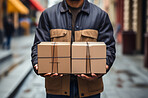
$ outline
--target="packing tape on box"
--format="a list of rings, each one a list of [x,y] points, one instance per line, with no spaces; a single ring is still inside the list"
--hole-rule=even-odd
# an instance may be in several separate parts
[[[69,57],[59,57],[58,54],[58,47],[56,46],[56,42],[54,42],[52,47],[51,50],[51,56],[53,57],[47,57],[52,59],[52,63],[51,61],[52,65],[52,73],[58,73],[59,67],[59,65],[60,61],[59,63],[58,58],[71,58]]]
[[[58,73],[58,56],[57,49],[56,42],[54,42],[52,47],[51,50],[52,58],[51,56],[52,60],[52,73]]]
[[[89,43],[87,41],[86,54],[86,73],[91,73],[91,67],[90,54]]]

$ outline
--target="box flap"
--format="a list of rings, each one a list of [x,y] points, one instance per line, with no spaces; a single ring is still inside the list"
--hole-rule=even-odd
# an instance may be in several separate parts
[[[76,43],[76,41],[73,45],[72,43],[72,58],[86,58],[86,47],[88,45],[83,43],[82,45],[80,42]]]
[[[104,42],[89,42],[90,56],[92,58],[106,58],[106,46]]]
[[[40,42],[42,43],[38,44],[38,57],[52,57],[53,56],[53,52],[54,42]],[[70,42],[56,42],[55,44],[55,48],[54,52],[56,52],[55,55],[56,53],[55,57],[70,57]]]

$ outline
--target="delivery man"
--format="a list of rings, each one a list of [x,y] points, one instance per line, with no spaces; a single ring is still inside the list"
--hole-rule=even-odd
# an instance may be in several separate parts
[[[58,42],[98,42],[105,42],[107,51],[106,66],[107,72],[108,72],[112,65],[115,59],[115,41],[113,37],[113,30],[109,17],[106,12],[105,12],[95,5],[88,2],[88,0],[63,0],[63,1],[47,9],[41,14],[39,24],[36,30],[36,32],[33,46],[32,47],[32,63],[35,71],[37,74],[38,68],[37,45],[41,42],[51,42],[49,41]],[[56,74],[46,73],[48,74],[40,75],[45,77],[45,86],[47,94],[47,98],[78,98],[82,97],[89,98],[100,98],[100,94],[103,90],[103,83],[102,78],[103,74],[96,74],[92,73],[91,75],[79,74],[81,75],[66,75],[60,74],[54,73]]]

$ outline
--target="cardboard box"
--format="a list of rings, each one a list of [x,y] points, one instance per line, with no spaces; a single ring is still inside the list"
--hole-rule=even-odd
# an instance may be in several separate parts
[[[106,46],[104,42],[74,42],[72,45],[72,73],[75,74],[83,74],[81,73],[87,74],[94,73],[98,74],[102,73],[106,73]]]
[[[42,43],[38,44],[38,65],[39,67],[38,72],[39,74],[50,73],[70,73],[70,68],[71,70],[70,65],[70,42],[40,42]]]

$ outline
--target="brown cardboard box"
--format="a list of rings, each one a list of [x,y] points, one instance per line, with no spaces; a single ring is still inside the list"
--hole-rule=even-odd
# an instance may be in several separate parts
[[[48,73],[70,73],[70,49],[71,45],[70,47],[70,42],[40,42],[42,43],[38,44],[38,65],[39,67],[38,72],[39,74]]]
[[[83,74],[95,73],[97,74],[102,73],[106,73],[106,46],[104,42],[87,42],[89,43],[85,42],[74,42],[72,45],[72,73],[74,74],[78,74],[85,73]]]

